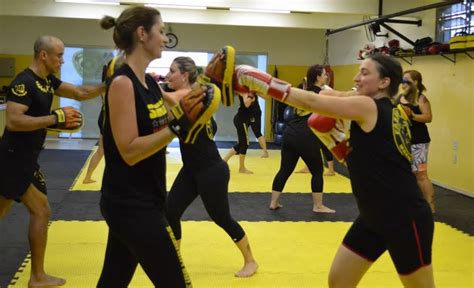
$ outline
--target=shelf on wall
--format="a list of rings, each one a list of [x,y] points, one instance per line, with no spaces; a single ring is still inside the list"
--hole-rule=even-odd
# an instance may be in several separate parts
[[[446,59],[453,63],[456,63],[456,55],[459,54],[463,54],[467,55],[470,59],[474,59],[474,48],[468,48],[468,49],[452,51],[443,53],[435,54],[415,54],[407,53],[394,56],[398,58],[399,58],[408,64],[411,65],[413,64],[413,58],[417,57],[432,56],[441,56]]]

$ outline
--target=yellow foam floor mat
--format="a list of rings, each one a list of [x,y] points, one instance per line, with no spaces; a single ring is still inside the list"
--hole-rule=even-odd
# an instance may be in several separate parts
[[[182,256],[191,278],[194,287],[299,287],[327,287],[327,276],[332,260],[339,245],[351,223],[345,222],[241,222],[250,240],[251,247],[260,266],[258,273],[250,278],[244,279],[234,278],[233,273],[241,268],[242,261],[239,251],[224,231],[211,222],[202,222],[186,221],[183,225]],[[49,273],[66,278],[68,282],[65,287],[95,287],[101,270],[105,249],[107,230],[106,222],[55,221],[50,227],[45,267]],[[433,265],[437,287],[474,287],[473,272],[473,238],[443,223],[436,223],[433,247]],[[371,268],[362,280],[358,287],[402,287],[389,256],[386,252]],[[18,280],[8,287],[26,287],[31,265],[26,261],[24,269],[15,275]],[[138,268],[130,287],[153,287],[142,270]]]
[[[239,158],[238,155],[231,158],[228,163],[231,173],[231,177],[229,187],[229,192],[269,192],[272,188],[272,182],[280,167],[280,150],[269,150],[270,158],[261,158],[261,149],[248,149],[246,160],[246,165],[248,169],[254,172],[254,174],[246,174],[238,173]],[[87,184],[82,183],[85,176],[90,158],[90,156],[69,190],[74,191],[99,191],[101,186],[101,182],[104,166],[104,160],[102,159],[94,173],[92,178],[98,182]],[[308,173],[303,174],[293,173],[288,180],[284,189],[284,193],[311,192],[311,175]],[[182,163],[179,148],[166,148],[170,152],[167,156],[167,186],[169,191],[173,182],[182,166]],[[335,192],[340,193],[351,193],[351,188],[349,180],[341,175],[337,174],[334,176],[324,176],[324,192],[327,193]],[[297,166],[296,170],[304,166],[304,162],[300,160]],[[227,154],[228,149],[219,149],[221,155]]]

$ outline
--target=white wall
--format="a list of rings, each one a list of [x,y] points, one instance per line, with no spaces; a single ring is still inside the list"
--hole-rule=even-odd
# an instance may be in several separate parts
[[[214,51],[227,44],[232,45],[240,52],[256,52],[268,54],[269,64],[288,65],[307,65],[323,61],[324,56],[325,38],[323,30],[287,28],[270,28],[180,24],[171,24],[172,31],[178,36],[179,40],[178,46],[173,50],[191,51]],[[100,27],[97,20],[86,19],[52,18],[15,16],[1,16],[0,21],[0,39],[10,39],[6,41],[0,41],[0,53],[9,54],[18,54],[31,55],[33,42],[40,35],[48,34],[60,37],[69,46],[102,47],[114,47],[111,30],[104,31]]]

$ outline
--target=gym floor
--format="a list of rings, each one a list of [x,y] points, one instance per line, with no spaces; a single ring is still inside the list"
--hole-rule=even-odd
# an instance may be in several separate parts
[[[283,208],[274,212],[268,209],[272,180],[279,167],[280,150],[270,150],[270,158],[260,158],[261,150],[249,149],[246,166],[256,174],[246,175],[237,173],[238,157],[233,157],[229,162],[231,173],[229,200],[233,217],[241,223],[248,236],[256,258],[260,265],[258,273],[249,279],[237,279],[232,274],[242,266],[240,253],[225,233],[211,221],[199,199],[189,207],[183,218],[182,256],[195,287],[326,287],[328,271],[336,250],[348,228],[357,215],[357,208],[343,167],[338,167],[339,174],[325,178],[325,204],[336,210],[336,214],[318,214],[311,211],[310,174],[293,174],[286,185],[282,199]],[[46,260],[46,268],[49,273],[67,278],[67,287],[95,287],[102,265],[107,229],[99,210],[101,163],[93,177],[99,182],[83,186],[82,181],[87,162],[96,141],[78,140],[49,140],[39,160],[47,181],[48,195],[53,213],[50,227]],[[433,248],[433,263],[437,287],[474,287],[474,222],[474,199],[435,186],[437,207],[435,233]],[[28,214],[23,204],[15,204],[5,218],[0,221],[0,287],[26,287],[29,275],[29,250],[27,238]],[[402,287],[390,259],[386,252],[373,266],[361,282],[359,287]],[[168,156],[168,188],[180,167],[179,149],[171,145]],[[130,287],[152,287],[144,272],[138,269]],[[232,143],[219,143],[222,155],[230,148]]]

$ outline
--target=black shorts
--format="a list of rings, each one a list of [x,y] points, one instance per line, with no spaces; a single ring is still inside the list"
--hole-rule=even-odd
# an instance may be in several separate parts
[[[25,161],[24,154],[18,151],[4,150],[0,152],[0,176],[0,195],[8,199],[12,199],[20,203],[20,199],[27,190],[30,184],[33,184],[38,190],[46,195],[47,193],[45,179],[37,161]]]
[[[404,225],[400,225],[395,229],[383,229],[386,231],[376,231],[368,227],[364,221],[360,216],[356,219],[343,240],[343,245],[350,250],[369,261],[375,262],[387,249],[389,253],[398,273],[402,275],[408,275],[423,267],[431,264],[432,243],[434,230],[434,223],[432,218],[431,211],[423,211],[410,222]]]

